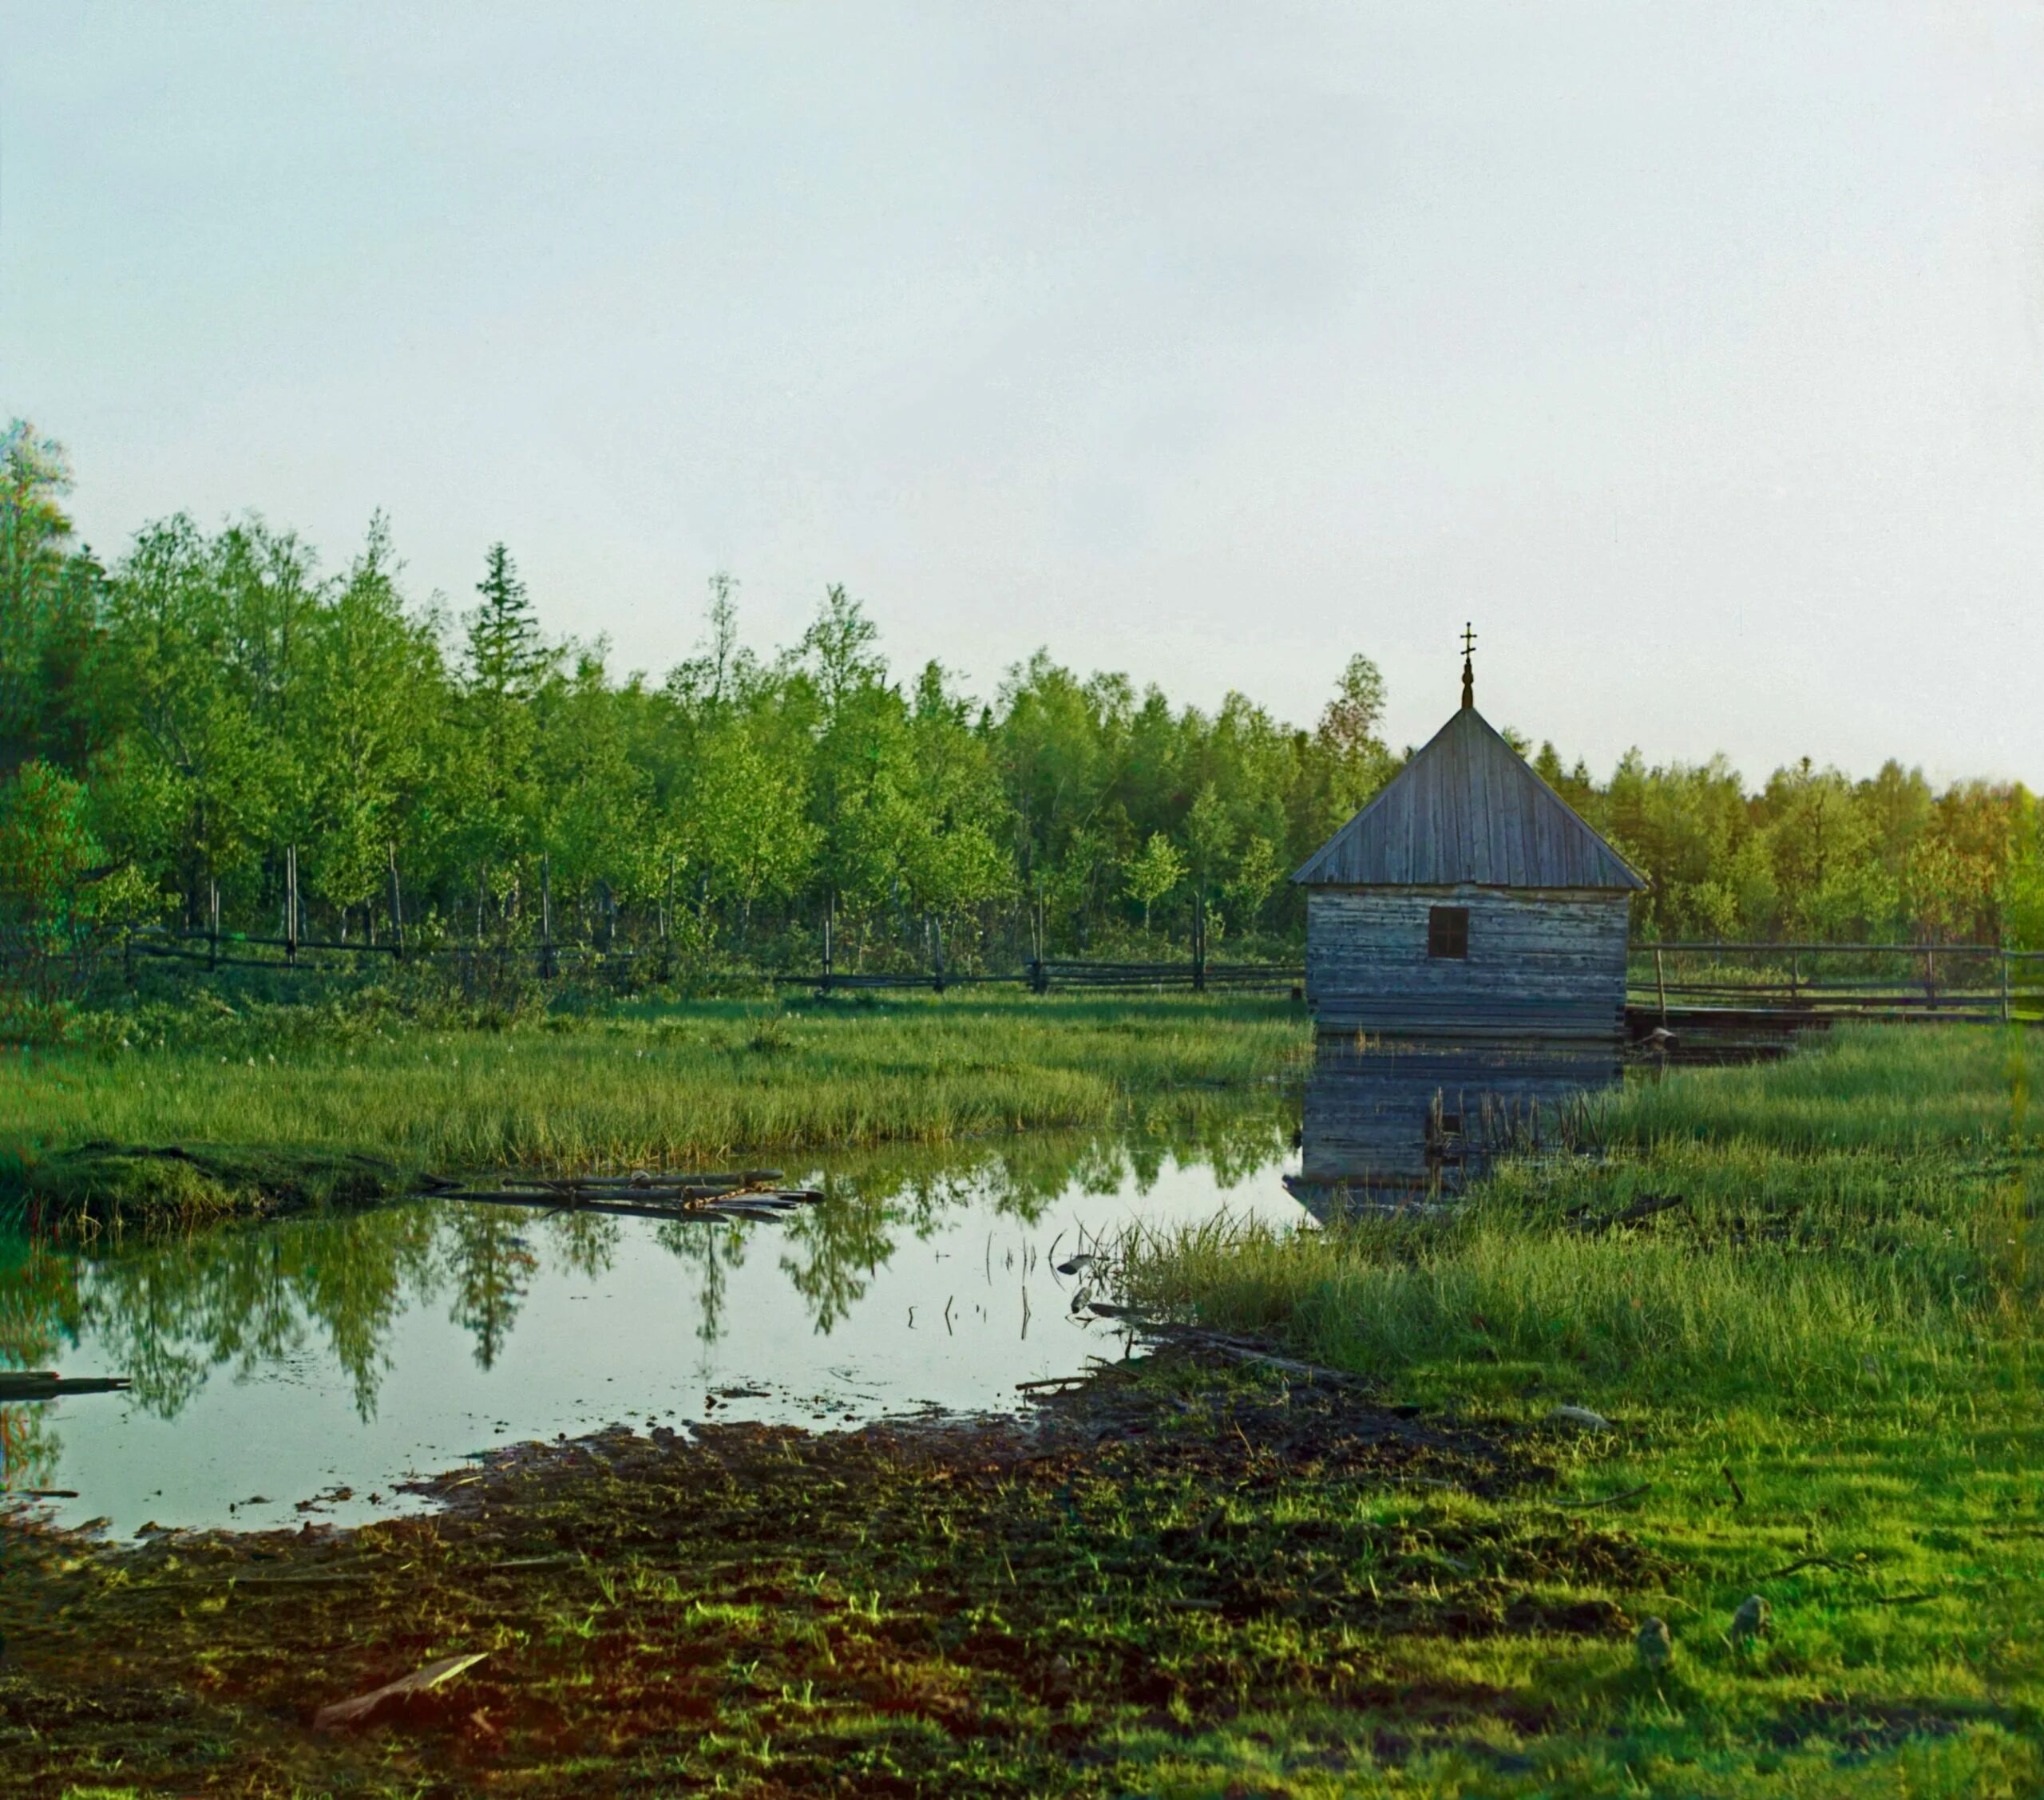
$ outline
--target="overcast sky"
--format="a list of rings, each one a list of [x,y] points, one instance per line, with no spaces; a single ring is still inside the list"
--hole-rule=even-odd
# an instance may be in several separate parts
[[[1951,775],[2044,776],[2044,28],[2034,6],[1881,5],[1061,5],[52,6],[0,0],[0,414],[25,413],[73,449],[81,524],[107,556],[144,520],[184,508],[210,524],[252,508],[346,561],[375,508],[390,512],[414,591],[467,606],[488,541],[509,541],[553,631],[611,638],[615,668],[664,671],[699,635],[707,577],[729,569],[755,645],[791,638],[834,580],[867,600],[898,665],[938,656],[984,694],[1036,646],[1210,706],[1231,687],[1308,723],[1353,650],[1384,667],[1396,742],[1428,736],[1457,699],[1456,634],[1476,619],[1483,710],[1602,767],[1635,742],[1658,761],[1726,750],[1751,778],[1802,754],[1866,773],[1891,754]]]

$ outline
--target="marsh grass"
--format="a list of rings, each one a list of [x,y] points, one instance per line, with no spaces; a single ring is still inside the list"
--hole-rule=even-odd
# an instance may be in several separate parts
[[[972,995],[870,1004],[638,1006],[502,1031],[429,1028],[374,1013],[217,1003],[181,1016],[137,1019],[130,1032],[106,1027],[96,1047],[11,1054],[0,1070],[0,1197],[37,1194],[143,1216],[156,1197],[181,1221],[259,1207],[289,1177],[317,1197],[308,1163],[348,1156],[380,1159],[396,1185],[415,1170],[473,1171],[510,1166],[602,1170],[757,1159],[816,1148],[941,1142],[1032,1129],[1095,1129],[1152,1114],[1178,1127],[1241,1103],[1301,1054],[1298,1013],[1283,1002],[1118,997],[1111,1001]],[[199,1148],[200,1163],[130,1157],[108,1167],[105,1148]]]
[[[1448,1391],[1500,1392],[1532,1376],[1638,1399],[1761,1393],[1884,1394],[1975,1371],[1981,1333],[2030,1319],[2040,1298],[2030,1170],[2038,1146],[2026,1102],[2037,1049],[1984,1031],[1851,1033],[1783,1065],[1686,1072],[1631,1086],[1603,1110],[1604,1157],[1506,1163],[1450,1215],[1360,1216],[1315,1232],[1223,1222],[1125,1240],[1119,1259],[1126,1295],[1141,1307],[1238,1330],[1277,1331],[1316,1360]],[[1629,1228],[1598,1228],[1645,1199],[1676,1196],[1681,1204]]]
[[[1139,1307],[1274,1337],[1314,1360],[1373,1377],[1401,1398],[1499,1412],[1553,1442],[1566,1487],[1581,1497],[1645,1490],[1612,1513],[1667,1574],[1631,1592],[1627,1609],[1669,1620],[1678,1656],[1665,1676],[1646,1677],[1621,1649],[1432,1644],[1400,1658],[1413,1683],[1478,1679],[1512,1694],[1524,1723],[1505,1736],[1512,1768],[1413,1770],[1353,1791],[1472,1794],[2015,1795],[2036,1790],[2044,1670],[2044,1516],[2034,1478],[2041,1414],[2035,1375],[2044,1153],[2030,1101],[2044,1046],[1991,1031],[1919,1030],[1844,1032],[1781,1065],[1679,1073],[1631,1087],[1605,1107],[1602,1161],[1507,1164],[1452,1217],[1359,1220],[1317,1232],[1224,1225],[1123,1241],[1119,1272]],[[1211,1790],[1190,1772],[1240,1758],[1238,1725],[1181,1758],[1186,1793]],[[1775,1608],[1773,1635],[1744,1646],[1727,1636],[1733,1608],[1756,1592]],[[1559,1402],[1594,1408],[1614,1429],[1569,1439],[1541,1422]],[[1628,1228],[1594,1229],[1650,1195],[1683,1199]],[[1304,1723],[1291,1718],[1273,1741],[1297,1745]]]

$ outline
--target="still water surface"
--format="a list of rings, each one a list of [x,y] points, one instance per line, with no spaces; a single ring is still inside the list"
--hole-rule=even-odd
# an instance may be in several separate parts
[[[112,1529],[362,1521],[410,1503],[398,1484],[506,1442],[583,1433],[611,1423],[685,1425],[708,1418],[845,1426],[929,1407],[966,1412],[1012,1406],[1018,1382],[1075,1373],[1121,1347],[1111,1328],[1074,1312],[1086,1280],[1055,1268],[1094,1239],[1229,1216],[1283,1224],[1444,1196],[1503,1148],[1577,1147],[1578,1102],[1618,1078],[1614,1054],[1323,1041],[1302,1094],[1219,1117],[1194,1136],[1032,1137],[929,1153],[866,1157],[786,1172],[828,1197],[778,1222],[747,1224],[644,1220],[429,1200],[236,1228],[93,1258],[0,1236],[0,1366],[129,1376],[129,1391],[0,1408],[0,1459],[6,1488],[77,1489],[51,1505],[65,1523],[106,1519]]]
[[[1082,1280],[1055,1273],[1082,1243],[1135,1224],[1197,1223],[1221,1213],[1282,1222],[1304,1216],[1280,1180],[1289,1132],[1267,1113],[1204,1145],[1046,1139],[805,1174],[830,1197],[785,1222],[719,1224],[565,1214],[429,1200],[224,1230],[94,1260],[18,1245],[0,1280],[12,1364],[132,1377],[132,1391],[8,1409],[8,1486],[78,1489],[53,1509],[66,1523],[105,1517],[121,1536],[144,1526],[359,1521],[409,1504],[395,1484],[497,1445],[603,1426],[739,1418],[842,1426],[929,1406],[967,1411],[1013,1406],[1017,1381],[1072,1373],[1121,1347],[1109,1328],[1072,1315]]]

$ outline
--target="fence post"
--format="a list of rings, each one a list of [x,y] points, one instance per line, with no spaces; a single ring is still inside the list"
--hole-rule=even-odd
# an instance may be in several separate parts
[[[208,971],[217,969],[220,946],[220,895],[216,876],[209,876],[209,916],[208,922],[209,949]]]
[[[1998,951],[2001,979],[2001,1020],[2005,1025],[2011,1023],[2013,1015],[2010,978],[2010,953],[2004,944]]]
[[[294,844],[287,847],[286,871],[286,896],[285,945],[287,965],[295,967],[299,939],[299,884],[297,846]]]
[[[826,995],[832,991],[834,982],[835,895],[833,890],[826,893],[826,903],[822,934],[822,976],[820,991]]]
[[[932,941],[933,954],[933,991],[940,995],[945,991],[944,947],[941,919],[940,915],[933,914],[931,920]]]
[[[1195,992],[1204,993],[1206,984],[1206,902],[1202,886],[1196,896],[1194,922],[1194,951],[1193,988]]]
[[[555,973],[551,916],[550,854],[543,853],[541,861],[541,893],[542,930],[541,979],[551,979]]]
[[[1662,1027],[1666,1027],[1668,1015],[1662,950],[1658,944],[1654,951],[1654,966],[1660,1019]]]

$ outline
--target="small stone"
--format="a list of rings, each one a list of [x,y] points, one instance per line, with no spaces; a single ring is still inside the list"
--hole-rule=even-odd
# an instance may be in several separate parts
[[[1636,1657],[1642,1667],[1656,1672],[1666,1668],[1672,1659],[1673,1646],[1670,1632],[1665,1620],[1657,1616],[1646,1618],[1639,1627],[1635,1637]]]
[[[1587,1408],[1573,1405],[1559,1405],[1549,1410],[1543,1422],[1551,1425],[1567,1426],[1586,1430],[1607,1430],[1612,1429],[1611,1422],[1602,1415]]]
[[[1730,1636],[1735,1644],[1757,1639],[1766,1636],[1770,1628],[1771,1608],[1766,1599],[1757,1593],[1747,1597],[1737,1609],[1732,1620]]]

